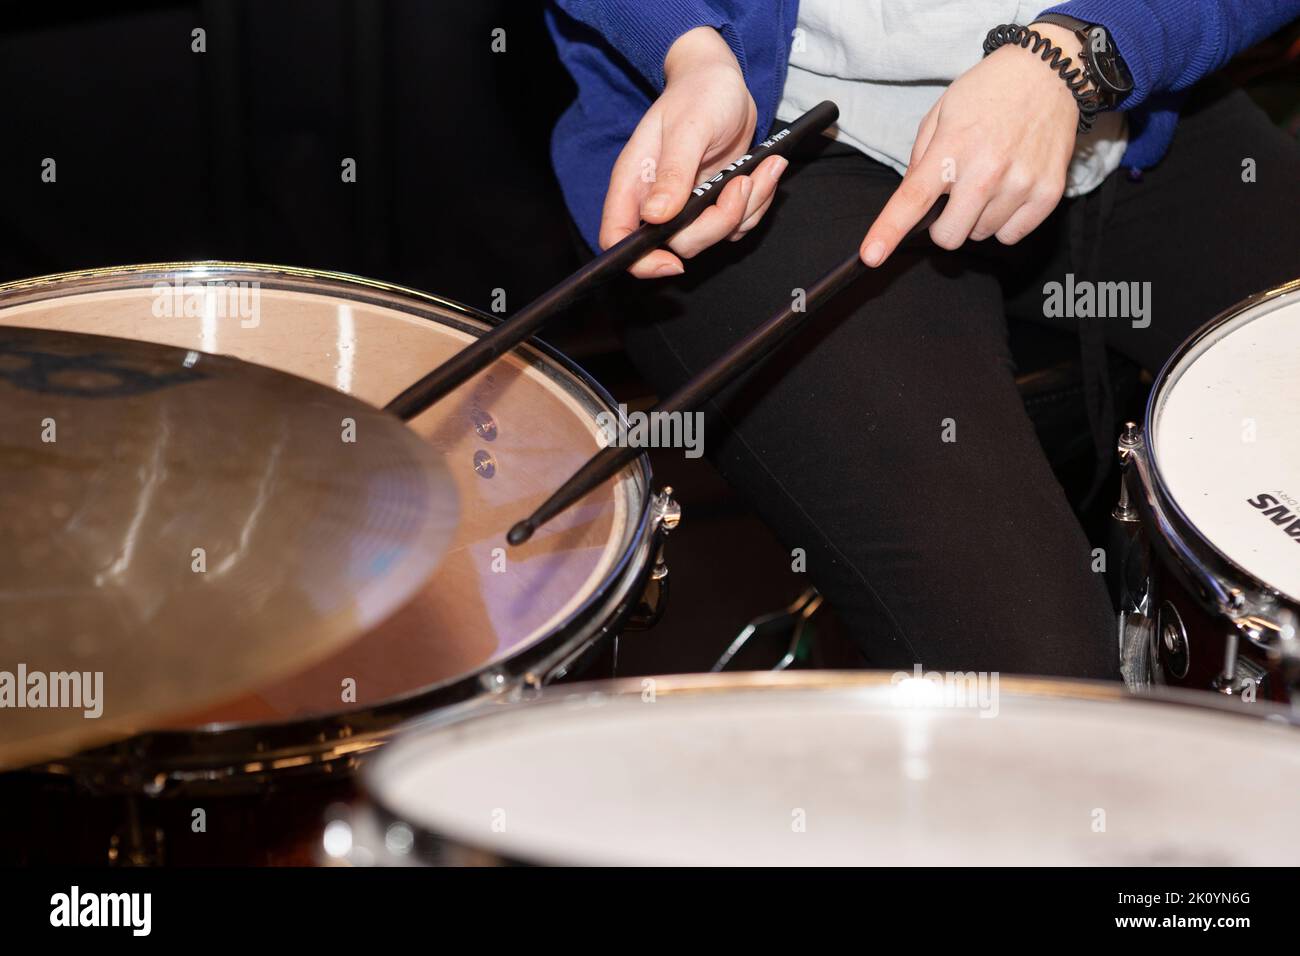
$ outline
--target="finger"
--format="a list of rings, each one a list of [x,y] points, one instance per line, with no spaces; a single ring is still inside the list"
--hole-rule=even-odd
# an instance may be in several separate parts
[[[935,131],[937,124],[940,100],[935,103],[925,115],[918,127],[918,131],[916,135],[908,164],[909,168],[913,167],[926,151]]]
[[[669,244],[670,248],[683,258],[690,258],[734,232],[743,219],[753,187],[751,176],[742,176],[728,183],[713,206],[709,207],[690,225],[673,237]]]
[[[1043,184],[1032,191],[1029,200],[1011,215],[1008,219],[995,233],[999,241],[1007,245],[1014,245],[1035,229],[1052,213],[1059,201],[1064,189],[1064,177],[1059,181]]]
[[[618,156],[612,169],[603,207],[599,236],[599,243],[604,250],[611,247],[640,225],[640,206],[652,183],[654,167],[657,163],[660,149],[659,126],[657,119],[647,117],[636,129]]]
[[[769,196],[766,202],[746,218],[737,229],[727,238],[731,241],[737,241],[754,228],[762,218],[770,207],[775,197],[774,194]]]
[[[770,156],[759,164],[750,174],[752,189],[742,219],[742,223],[749,220],[759,208],[768,205],[775,192],[781,176],[789,164],[787,158],[780,156]]]
[[[640,124],[621,152],[614,166],[604,204],[598,241],[603,250],[612,247],[641,225],[640,205],[653,180],[652,175],[659,149],[658,121],[650,120]],[[655,250],[635,262],[628,270],[633,276],[645,279],[682,274],[684,267],[679,258],[666,250]]]
[[[1026,175],[1018,171],[1012,171],[1005,176],[999,190],[986,206],[970,233],[970,239],[974,241],[982,241],[993,235],[1031,198],[1031,183]]]
[[[938,156],[939,150],[931,146],[921,158],[907,173],[869,229],[860,247],[860,255],[867,266],[877,267],[886,261],[898,244],[925,214],[947,187],[940,174]]]
[[[655,250],[636,262],[628,270],[630,274],[639,279],[665,278],[682,274],[685,270],[680,258],[665,250]]]
[[[996,196],[1001,183],[1002,170],[995,168],[974,168],[959,174],[957,181],[950,186],[950,198],[943,212],[930,227],[929,233],[935,244],[944,249],[954,250],[964,243],[987,206]]]
[[[760,163],[751,175],[754,184],[740,224],[727,238],[732,241],[737,240],[756,225],[770,206],[781,176],[789,164],[785,157],[773,156]]]
[[[691,119],[684,119],[664,127],[661,134],[661,147],[652,185],[641,206],[640,215],[646,222],[661,223],[667,221],[681,211],[697,182],[702,161],[710,142],[705,123]]]

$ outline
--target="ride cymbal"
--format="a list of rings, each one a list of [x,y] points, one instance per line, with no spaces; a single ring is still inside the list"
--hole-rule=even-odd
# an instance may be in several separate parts
[[[458,519],[456,489],[435,451],[397,419],[344,394],[302,379],[229,358],[138,341],[0,326],[0,768],[56,757],[157,725],[169,714],[201,707],[302,668],[345,644],[404,604],[433,573]]]

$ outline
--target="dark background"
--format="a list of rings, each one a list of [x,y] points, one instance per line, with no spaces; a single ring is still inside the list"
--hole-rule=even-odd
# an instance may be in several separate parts
[[[0,26],[0,71],[5,89],[1,277],[5,280],[79,267],[194,258],[242,259],[348,271],[415,286],[485,308],[496,286],[520,304],[575,266],[564,210],[548,164],[549,129],[573,93],[543,26],[540,3],[499,0],[276,0],[173,3],[137,1],[95,6],[6,3]],[[44,157],[57,160],[57,185],[39,180]],[[342,158],[357,159],[357,183],[341,182]],[[191,52],[191,30],[206,29],[207,53]],[[490,52],[492,29],[506,30],[506,53]]]
[[[574,93],[544,28],[541,0],[215,0],[188,3],[121,0],[112,4],[0,3],[0,78],[4,118],[0,156],[0,281],[86,267],[169,260],[222,259],[264,262],[351,272],[412,286],[486,309],[500,287],[512,312],[577,266],[579,253],[548,160],[549,129]],[[624,642],[624,665],[632,672],[706,669],[749,618],[789,603],[808,583],[790,570],[789,552],[731,495],[705,461],[655,454],[656,477],[677,487],[686,515],[669,548],[674,594],[665,620],[647,637]],[[1087,435],[1073,362],[1077,343],[1020,331],[1012,336],[1030,409],[1066,484],[1087,477]],[[653,398],[619,352],[614,323],[596,301],[549,327],[545,336],[584,364],[620,400],[643,406]],[[1295,28],[1235,62],[1232,71],[1281,123],[1300,129]],[[831,616],[823,613],[815,663],[855,663]],[[1140,402],[1135,370],[1118,369],[1112,376]],[[344,156],[357,160],[357,183],[340,181]],[[57,162],[57,184],[41,182],[42,160]],[[206,29],[206,53],[190,50],[195,27]],[[506,52],[492,53],[492,30],[505,29]]]

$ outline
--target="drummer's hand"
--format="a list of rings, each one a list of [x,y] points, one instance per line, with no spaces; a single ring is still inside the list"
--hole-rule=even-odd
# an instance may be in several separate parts
[[[666,88],[643,117],[614,166],[604,206],[599,237],[601,248],[610,248],[645,221],[653,224],[668,221],[680,212],[695,186],[746,152],[752,143],[757,113],[740,68],[726,41],[713,28],[701,27],[682,35],[672,46],[665,60]],[[778,179],[787,164],[782,157],[771,157],[757,166],[750,176],[737,176],[722,190],[716,202],[668,243],[675,254],[661,249],[649,253],[630,268],[633,275],[643,278],[677,275],[684,271],[683,261],[724,238],[738,238],[756,225],[771,203]]]
[[[946,208],[929,229],[932,240],[943,249],[956,249],[968,238],[977,241],[993,236],[1006,245],[1017,243],[1046,219],[1062,197],[1075,140],[1078,110],[1073,96],[1059,75],[1029,50],[1008,45],[996,50],[953,82],[919,125],[906,176],[866,234],[859,251],[867,266],[881,265],[942,193],[951,193]],[[1067,28],[1038,23],[1032,27],[1067,52],[1078,50],[1078,40]]]

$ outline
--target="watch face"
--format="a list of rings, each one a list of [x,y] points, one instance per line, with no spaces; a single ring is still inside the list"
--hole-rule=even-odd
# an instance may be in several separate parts
[[[1090,69],[1096,82],[1107,91],[1122,97],[1133,89],[1133,77],[1124,61],[1116,52],[1105,30],[1100,27],[1094,27],[1086,36],[1086,53]]]

